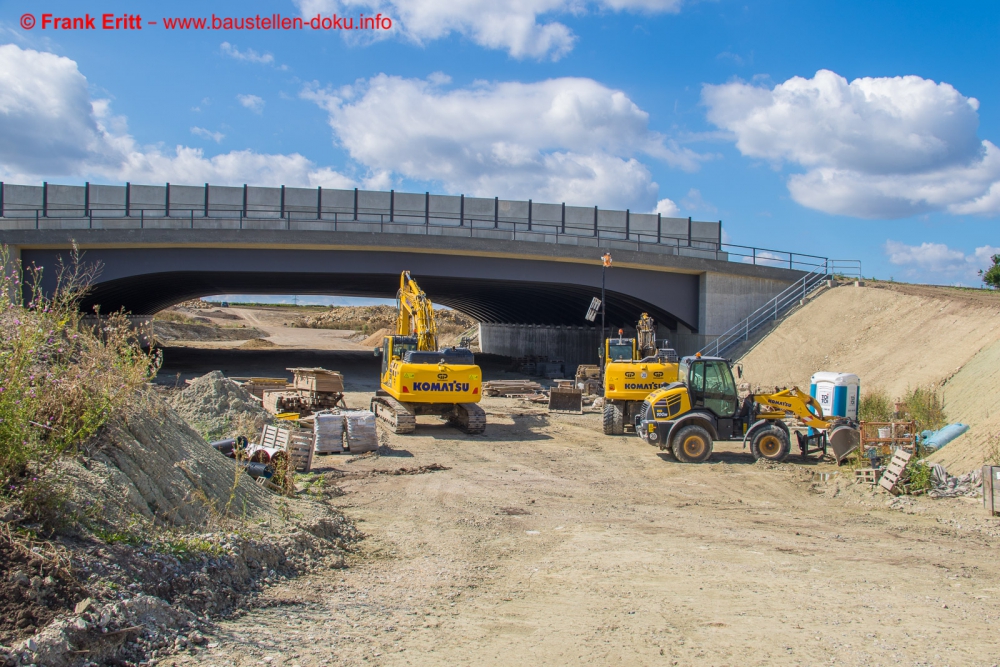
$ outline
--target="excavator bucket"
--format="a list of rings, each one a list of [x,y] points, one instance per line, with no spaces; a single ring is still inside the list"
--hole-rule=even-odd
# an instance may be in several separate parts
[[[842,463],[850,453],[859,447],[860,443],[860,432],[857,428],[844,424],[830,430],[828,438],[831,447],[838,464]]]
[[[576,414],[583,414],[583,393],[581,389],[574,387],[553,387],[550,392],[548,410],[552,412]]]

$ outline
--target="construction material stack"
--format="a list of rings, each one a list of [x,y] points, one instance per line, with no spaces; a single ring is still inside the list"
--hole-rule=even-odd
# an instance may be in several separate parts
[[[337,407],[344,407],[343,397],[344,391],[343,377],[339,372],[318,368],[288,368],[293,375],[293,382],[279,389],[264,389],[262,393],[263,407],[273,414],[294,413],[304,416],[320,411],[333,409]]]
[[[344,418],[340,413],[322,412],[316,414],[313,423],[314,451],[318,454],[325,454],[340,453],[344,451]]]
[[[379,424],[395,433],[409,433],[415,429],[417,415],[437,415],[447,420],[450,425],[472,434],[482,433],[486,426],[486,413],[478,404],[481,398],[481,372],[470,349],[457,347],[438,349],[432,302],[410,276],[407,270],[400,276],[400,288],[397,295],[397,318],[396,335],[386,336],[375,354],[381,357],[380,388],[370,404]]]
[[[351,410],[342,413],[346,423],[347,444],[349,451],[353,454],[375,451],[378,446],[375,415],[371,411],[365,410]]]

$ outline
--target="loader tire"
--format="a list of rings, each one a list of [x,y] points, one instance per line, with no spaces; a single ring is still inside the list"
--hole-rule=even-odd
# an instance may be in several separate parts
[[[603,415],[603,431],[605,435],[624,435],[624,413],[621,405],[611,401],[607,401],[604,406]]]
[[[751,453],[756,461],[762,458],[772,461],[779,462],[785,459],[790,450],[790,441],[787,433],[781,427],[772,425],[757,431],[751,440]]]
[[[672,441],[672,450],[676,459],[684,463],[700,463],[709,459],[712,453],[713,441],[709,432],[703,427],[695,424],[691,424],[680,429]]]

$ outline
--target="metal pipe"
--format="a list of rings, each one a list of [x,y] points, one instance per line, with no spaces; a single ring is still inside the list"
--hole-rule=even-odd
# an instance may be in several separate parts
[[[595,205],[594,210],[594,228],[593,237],[599,237],[598,228],[598,206]],[[603,346],[603,340],[602,343]]]
[[[499,211],[498,197],[495,197],[494,223],[494,229],[498,228],[498,209]]]
[[[204,191],[204,217],[209,217],[210,198],[209,191],[209,185],[206,181]],[[284,186],[281,187],[284,188]]]
[[[425,230],[429,230],[429,192],[425,192]]]
[[[89,210],[90,190],[89,186],[90,186],[89,182],[85,182],[85,193],[84,212],[85,216]]]
[[[460,226],[464,226],[464,194],[460,194]]]
[[[528,231],[530,232],[532,229],[532,208],[533,208],[531,198],[528,201]]]
[[[566,206],[564,201],[561,206],[561,233],[565,235],[566,223]]]
[[[165,217],[170,217],[170,185],[168,181],[165,188]]]
[[[241,214],[241,218],[247,216],[248,202],[248,188],[247,184],[244,184],[243,191],[242,209]]]
[[[354,189],[353,213],[353,220],[356,221],[358,220],[358,188]]]
[[[318,185],[317,192],[317,220],[322,220],[322,187]]]
[[[127,182],[125,192],[125,213],[126,217],[130,217],[130,182]]]
[[[42,212],[43,217],[47,217],[47,207],[48,199],[47,195],[48,193],[47,182],[43,182],[43,214]]]
[[[394,190],[390,190],[390,223],[394,223]]]
[[[282,185],[280,195],[280,217],[283,218],[285,217],[285,185]]]

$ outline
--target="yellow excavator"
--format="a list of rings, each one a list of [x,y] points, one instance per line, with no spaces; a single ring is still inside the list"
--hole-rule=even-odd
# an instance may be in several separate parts
[[[603,432],[607,435],[620,435],[633,429],[644,401],[651,391],[676,381],[678,374],[678,357],[674,349],[657,349],[655,337],[655,321],[646,313],[642,313],[637,326],[637,338],[623,338],[621,329],[617,339],[610,338],[605,341],[605,347]]]
[[[796,434],[800,451],[803,456],[818,452],[826,453],[829,444],[837,456],[857,446],[860,438],[858,423],[846,418],[824,416],[821,406],[815,398],[795,387],[770,394],[750,394],[740,401],[729,361],[718,357],[704,357],[700,355],[681,359],[678,370],[678,381],[650,393],[645,400],[636,423],[636,431],[646,441],[672,453],[678,461],[688,463],[703,462],[711,456],[714,440],[742,440],[745,448],[748,443],[754,459],[782,460],[789,454],[791,443],[790,430],[783,420],[788,415],[810,429],[810,435]]]
[[[464,432],[472,434],[482,433],[486,426],[486,413],[478,404],[481,398],[481,370],[475,363],[473,354],[468,348],[454,347],[439,350],[432,303],[406,270],[401,274],[397,302],[396,334],[384,337],[382,346],[374,352],[381,357],[380,388],[371,402],[371,410],[375,413],[378,423],[396,433],[409,433],[415,429],[417,415],[438,415]]]

